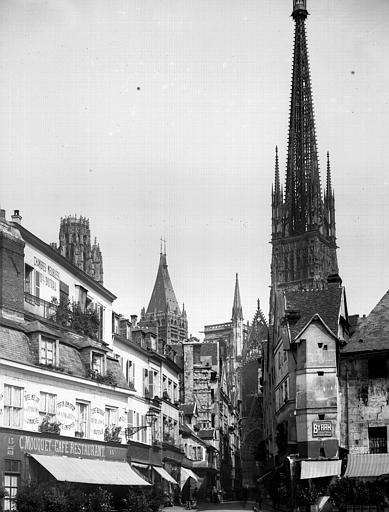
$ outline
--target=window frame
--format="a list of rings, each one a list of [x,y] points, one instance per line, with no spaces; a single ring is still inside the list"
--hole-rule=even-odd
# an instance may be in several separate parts
[[[59,359],[59,340],[41,334],[39,337],[39,363],[43,365],[48,366],[58,367]],[[50,361],[47,356],[48,356],[48,343],[52,344],[52,360]]]
[[[104,420],[105,428],[111,429],[118,426],[119,412],[119,411],[118,407],[112,406],[105,406],[105,411]],[[111,421],[114,420],[113,422]]]
[[[17,510],[16,503],[16,496],[20,486],[20,472],[4,471],[3,476],[3,488],[7,491],[8,495],[3,498],[3,508],[4,512],[15,511]],[[8,477],[10,480],[10,485],[7,485],[6,478]],[[11,485],[16,482],[16,485]],[[9,505],[7,508],[7,504]]]
[[[90,364],[91,371],[99,375],[104,376],[105,374],[105,355],[99,352],[92,350],[91,349]],[[97,361],[99,361],[98,365],[93,364]]]
[[[24,394],[24,387],[16,386],[14,385],[4,384],[4,403],[3,426],[6,427],[19,428],[23,428],[23,424],[24,420],[23,416]],[[14,395],[16,389],[20,392],[20,405],[15,405],[15,399]],[[7,404],[7,394],[6,389],[10,387],[9,402]],[[15,415],[14,414],[17,410],[18,422],[14,422]],[[7,416],[10,422],[7,424],[6,420]]]
[[[90,402],[82,400],[76,400],[76,415],[77,413],[76,422],[76,431],[83,434],[83,435],[79,437],[85,438],[89,438],[90,426]],[[85,406],[86,416],[83,420],[83,414],[82,410]],[[82,425],[85,425],[85,429],[82,428]]]
[[[51,422],[55,422],[56,421],[57,411],[57,394],[46,392],[42,392],[41,390],[40,394],[39,411],[40,416],[47,417],[49,417]],[[49,397],[50,398],[54,399],[54,412],[49,412],[48,401]],[[42,400],[44,400],[44,409],[42,406]]]

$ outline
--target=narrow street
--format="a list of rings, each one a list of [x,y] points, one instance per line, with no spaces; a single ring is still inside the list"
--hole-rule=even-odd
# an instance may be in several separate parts
[[[253,509],[254,502],[248,500],[245,505],[237,500],[232,502],[227,502],[215,504],[210,503],[208,504],[199,504],[198,511],[202,512],[203,511],[220,511],[218,512],[231,511],[237,512],[244,511],[252,511]]]

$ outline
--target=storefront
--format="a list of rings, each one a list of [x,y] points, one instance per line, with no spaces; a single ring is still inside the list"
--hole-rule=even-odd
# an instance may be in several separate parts
[[[18,489],[25,482],[32,481],[39,482],[70,482],[86,486],[109,486],[112,493],[123,492],[130,486],[140,486],[150,484],[131,468],[127,458],[127,446],[116,446],[111,443],[95,442],[49,434],[39,434],[23,431],[17,431],[10,429],[0,429],[0,471],[3,476],[2,484],[8,493],[11,500],[16,494]]]

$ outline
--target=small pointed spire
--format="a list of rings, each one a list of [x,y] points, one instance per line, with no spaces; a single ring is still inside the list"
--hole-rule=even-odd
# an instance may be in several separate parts
[[[166,257],[166,239],[164,239],[164,254]]]
[[[275,149],[275,185],[274,190],[276,194],[278,194],[280,190],[280,180],[279,165],[278,150],[278,146],[276,146]]]
[[[327,177],[326,192],[327,198],[331,198],[332,185],[331,180],[331,175],[330,160],[330,156],[328,150],[327,153]]]
[[[160,242],[160,253],[162,256],[162,249],[163,245],[162,247],[163,242],[163,239],[161,235]]]
[[[241,301],[240,294],[238,277],[238,273],[236,273],[236,279],[235,286],[234,299],[232,311],[232,319],[238,319],[243,320],[243,315]]]

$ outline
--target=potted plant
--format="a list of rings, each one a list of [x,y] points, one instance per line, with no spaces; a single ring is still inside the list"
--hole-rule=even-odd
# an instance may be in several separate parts
[[[49,433],[60,434],[61,427],[60,423],[54,420],[48,415],[44,416],[41,423],[38,428],[39,432],[44,433]]]

